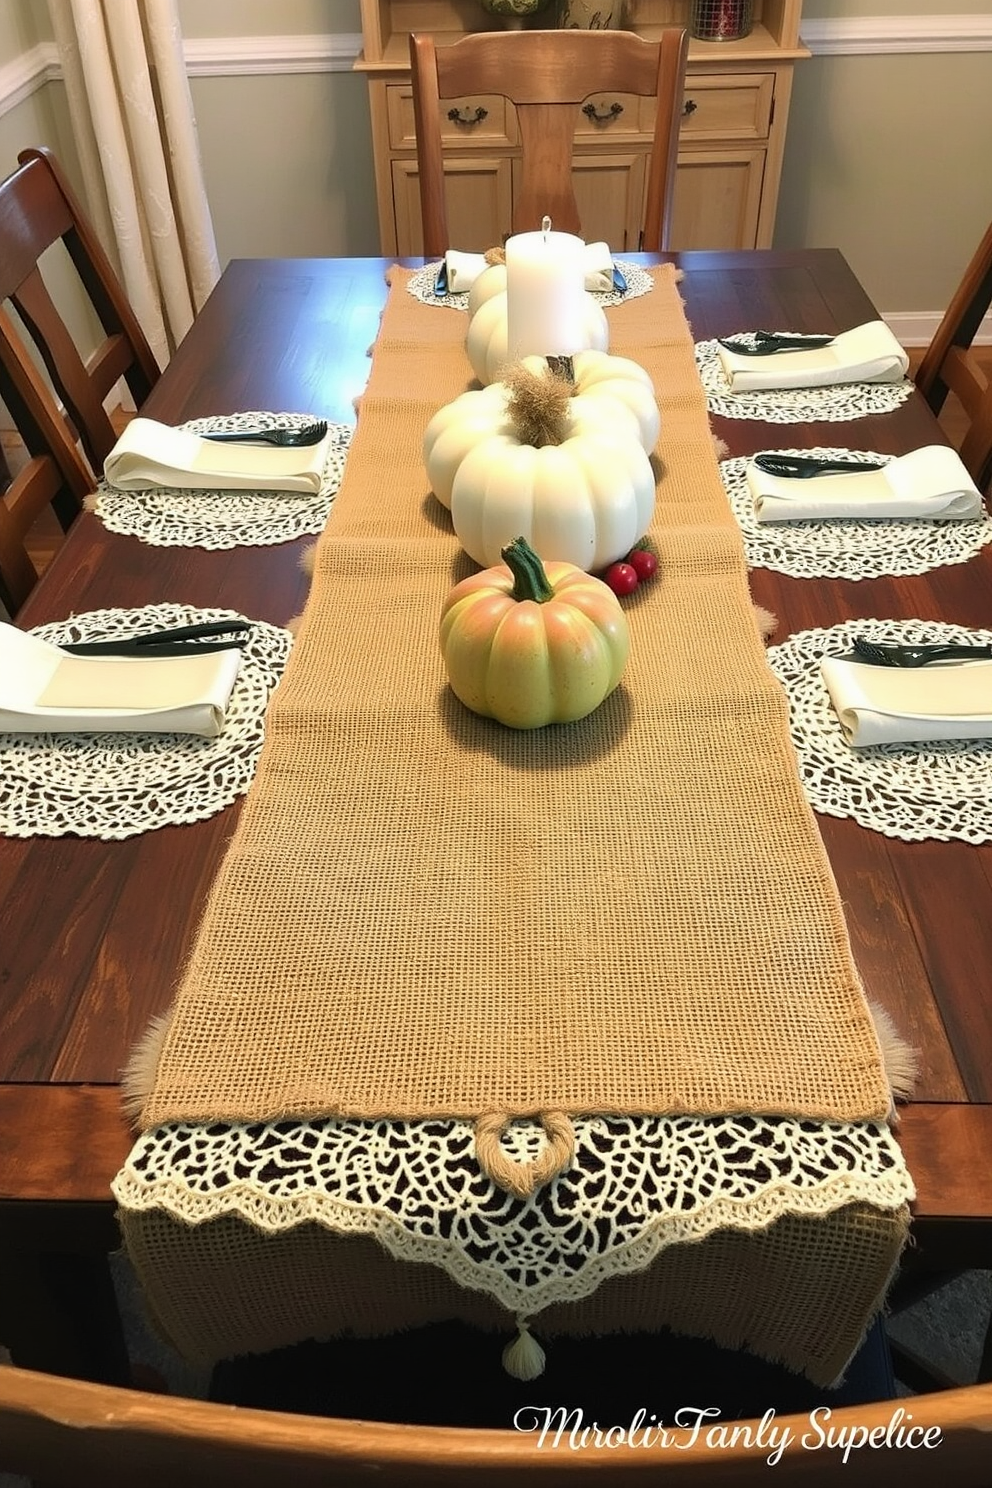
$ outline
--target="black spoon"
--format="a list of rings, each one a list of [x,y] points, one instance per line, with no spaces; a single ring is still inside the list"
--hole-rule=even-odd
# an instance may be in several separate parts
[[[858,659],[875,665],[906,668],[918,668],[933,662],[992,658],[992,644],[935,643],[914,645],[882,644],[870,641],[862,637],[856,637],[852,643]]]
[[[836,338],[832,335],[817,335],[801,336],[775,333],[759,330],[753,333],[754,345],[747,341],[717,338],[721,346],[737,354],[745,356],[764,356],[780,352],[789,352],[820,349],[831,344]]]
[[[770,475],[781,478],[800,479],[811,478],[826,474],[846,474],[883,469],[887,461],[844,461],[823,457],[794,455],[769,452],[755,455],[752,461],[757,468]]]

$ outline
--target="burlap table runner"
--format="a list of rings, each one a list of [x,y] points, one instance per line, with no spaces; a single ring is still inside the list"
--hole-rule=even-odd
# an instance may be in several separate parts
[[[447,689],[435,631],[444,594],[471,567],[427,484],[420,456],[423,429],[434,410],[470,385],[463,314],[422,307],[404,290],[402,270],[392,286],[336,510],[319,544],[312,592],[285,676],[270,705],[263,759],[205,913],[141,1124],[323,1114],[398,1117],[487,1113],[757,1111],[846,1119],[885,1115],[890,1101],[873,1025],[861,992],[831,871],[797,774],[783,693],[767,666],[751,610],[741,543],[718,474],[688,329],[671,268],[659,269],[653,295],[609,311],[613,351],[639,360],[653,377],[662,414],[658,499],[652,531],[661,555],[661,576],[628,601],[632,656],[621,688],[585,722],[520,734],[468,713]]]

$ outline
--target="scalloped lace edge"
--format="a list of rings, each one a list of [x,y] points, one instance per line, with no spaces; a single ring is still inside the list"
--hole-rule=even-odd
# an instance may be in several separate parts
[[[236,1215],[266,1234],[277,1234],[311,1221],[339,1235],[366,1234],[376,1239],[396,1260],[437,1265],[463,1288],[487,1293],[511,1312],[532,1315],[558,1302],[574,1302],[591,1294],[608,1277],[643,1270],[664,1250],[674,1245],[699,1241],[721,1227],[757,1232],[784,1215],[824,1216],[851,1203],[862,1202],[889,1213],[903,1209],[916,1194],[908,1172],[895,1172],[884,1178],[843,1174],[811,1190],[800,1190],[791,1185],[773,1185],[747,1200],[714,1199],[694,1214],[668,1214],[655,1217],[636,1237],[591,1260],[580,1273],[544,1281],[532,1289],[522,1286],[495,1269],[474,1262],[457,1246],[409,1233],[392,1213],[372,1207],[354,1206],[326,1194],[309,1194],[276,1200],[249,1184],[236,1184],[213,1196],[196,1195],[174,1178],[161,1178],[148,1183],[126,1168],[113,1180],[112,1191],[121,1207],[135,1214],[159,1209],[192,1227],[223,1216]]]

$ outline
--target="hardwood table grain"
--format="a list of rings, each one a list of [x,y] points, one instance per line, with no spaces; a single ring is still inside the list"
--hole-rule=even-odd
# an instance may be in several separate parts
[[[207,891],[238,817],[237,803],[207,821],[115,842],[69,838],[0,839],[0,1337],[20,1363],[100,1379],[126,1378],[122,1339],[114,1329],[106,1255],[117,1239],[109,1184],[131,1146],[117,1088],[121,1067],[151,1018],[168,1007]],[[914,1262],[942,1269],[988,1264],[992,1211],[992,1001],[984,986],[992,959],[992,846],[891,840],[847,820],[819,818],[867,992],[921,1051],[921,1075],[914,1100],[904,1108],[898,1132],[917,1186]],[[164,421],[244,410],[295,411],[350,422],[386,292],[386,260],[296,260],[233,261],[141,412]],[[25,627],[91,608],[163,602],[226,606],[280,624],[301,610],[308,586],[298,564],[305,541],[221,552],[155,547],[109,532],[93,515],[83,514],[17,620]],[[700,339],[761,325],[835,333],[878,315],[837,251],[670,254],[685,271],[682,289],[694,334]],[[968,562],[915,577],[859,581],[794,579],[764,570],[752,573],[753,597],[778,615],[777,640],[799,629],[860,617],[922,617],[988,626],[992,604],[992,547]],[[776,445],[838,444],[898,453],[945,438],[916,394],[894,412],[841,424],[776,425],[716,418],[713,425],[736,456]]]

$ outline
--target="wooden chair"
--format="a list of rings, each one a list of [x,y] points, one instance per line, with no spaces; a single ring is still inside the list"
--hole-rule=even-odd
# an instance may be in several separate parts
[[[107,256],[55,157],[46,149],[32,148],[18,154],[19,168],[0,185],[0,338],[5,346],[4,379],[22,389],[22,399],[37,396],[37,389],[27,392],[34,366],[23,335],[5,306],[9,300],[38,351],[93,469],[98,472],[117,437],[103,403],[122,376],[139,408],[159,377],[159,368]],[[62,240],[105,337],[85,365],[68,326],[53,300],[39,266],[42,255]]]
[[[663,1483],[668,1488],[708,1488],[712,1485],[833,1485],[842,1479],[848,1488],[876,1488],[881,1477],[897,1476],[902,1488],[931,1488],[936,1481],[960,1488],[987,1488],[992,1472],[992,1384],[840,1410],[812,1425],[809,1415],[776,1418],[774,1427],[794,1433],[774,1468],[767,1461],[770,1450],[757,1421],[729,1423],[737,1427],[735,1444],[715,1445],[684,1430],[675,1434],[681,1446],[571,1447],[567,1429],[558,1448],[553,1447],[554,1426],[542,1447],[535,1432],[419,1427],[284,1414],[153,1395],[0,1366],[0,1470],[23,1473],[49,1488],[152,1488],[204,1488],[236,1483],[241,1488],[300,1488],[372,1484],[379,1488],[405,1488],[409,1485],[461,1488],[548,1488],[589,1480],[601,1486]],[[901,1406],[913,1419],[899,1418],[891,1429],[940,1427],[940,1446],[867,1447],[863,1440],[844,1465],[841,1449],[823,1444],[820,1431],[859,1428],[863,1432],[890,1427]]]
[[[547,214],[557,231],[582,232],[571,176],[574,133],[580,105],[594,93],[620,92],[658,99],[640,248],[651,251],[665,249],[668,244],[688,41],[686,31],[672,26],[650,43],[627,31],[510,31],[475,33],[437,49],[429,34],[410,34],[410,51],[425,255],[440,256],[450,247],[445,216],[440,101],[475,94],[500,94],[514,104],[520,136],[523,174],[512,212],[512,232],[537,229]]]
[[[992,386],[971,349],[977,331],[992,302],[992,227],[990,223],[916,372],[915,383],[933,411],[939,414],[950,391],[956,395],[969,421],[968,430],[960,447],[961,458],[977,486],[985,491],[992,480]]]

